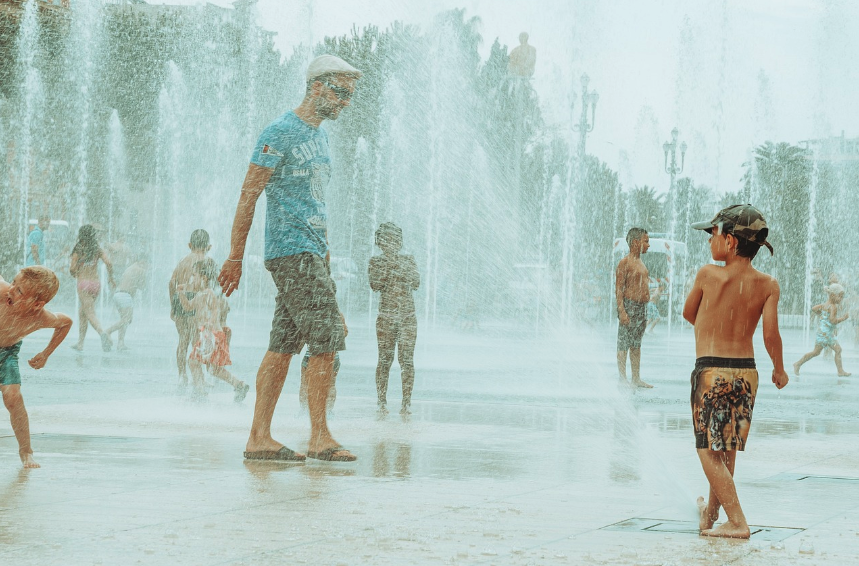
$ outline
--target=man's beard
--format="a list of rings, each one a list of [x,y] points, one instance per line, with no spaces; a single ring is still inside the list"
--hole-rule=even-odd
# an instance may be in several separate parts
[[[325,120],[336,120],[339,115],[340,110],[338,107],[331,104],[327,102],[317,103],[316,112],[317,116]]]

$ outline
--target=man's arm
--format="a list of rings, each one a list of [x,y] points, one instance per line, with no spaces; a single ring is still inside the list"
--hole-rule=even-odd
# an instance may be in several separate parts
[[[704,269],[703,267],[696,276],[692,287],[684,305],[683,314],[684,319],[694,326],[697,316],[698,311],[703,295],[703,286],[702,281]]]
[[[46,348],[41,352],[28,361],[29,365],[35,369],[40,369],[44,367],[48,358],[63,341],[71,329],[72,324],[72,320],[64,314],[59,313],[55,314],[48,311],[43,311],[43,319],[40,325],[41,328],[53,328],[54,332],[50,341]]]
[[[407,256],[407,260],[410,271],[410,285],[413,290],[417,290],[420,285],[420,274],[418,270],[416,261],[413,256]]]
[[[231,249],[229,257],[224,263],[218,279],[224,293],[228,296],[237,289],[242,273],[241,260],[243,259],[247,238],[252,224],[256,203],[269,181],[274,170],[251,163],[249,167],[241,191],[231,234]]]
[[[778,324],[778,303],[780,296],[780,289],[777,281],[773,280],[771,284],[772,288],[769,296],[764,304],[763,311],[763,335],[765,347],[773,363],[772,382],[780,389],[787,385],[789,379],[784,369],[783,358],[783,347]]]
[[[101,258],[107,270],[108,274],[108,278],[109,284],[111,288],[116,288],[116,283],[114,278],[112,262],[111,262],[107,253],[102,250],[101,253]]]
[[[629,325],[629,318],[624,308],[623,302],[628,265],[627,259],[623,258],[619,263],[616,270],[616,281],[615,285],[617,308],[618,315],[621,325]]]
[[[386,270],[383,270],[383,263],[384,259],[379,256],[370,257],[368,268],[368,276],[371,290],[380,292],[383,291],[386,285]]]

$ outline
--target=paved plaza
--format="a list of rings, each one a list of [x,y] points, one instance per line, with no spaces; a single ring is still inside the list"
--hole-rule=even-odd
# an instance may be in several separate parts
[[[349,350],[343,353],[331,426],[336,438],[360,458],[356,463],[267,464],[243,462],[242,455],[253,407],[253,393],[237,406],[227,385],[215,384],[206,403],[195,403],[177,391],[172,359],[175,338],[172,324],[142,310],[127,337],[131,352],[102,353],[93,334],[81,355],[64,343],[43,371],[21,367],[39,470],[22,471],[8,421],[0,423],[0,564],[272,565],[277,564],[607,564],[611,565],[786,564],[859,564],[859,378],[837,378],[831,358],[816,358],[781,392],[769,382],[770,366],[761,343],[756,346],[761,382],[748,449],[737,461],[737,485],[753,534],[750,542],[698,538],[694,501],[707,487],[694,450],[688,399],[694,352],[690,329],[668,333],[664,326],[645,338],[643,378],[657,387],[633,394],[616,387],[613,330],[607,323],[562,333],[486,323],[476,330],[421,327],[413,415],[399,416],[399,371],[395,363],[389,394],[390,415],[381,420],[375,413],[375,342],[366,314],[350,316]],[[251,383],[267,342],[268,314],[233,313],[233,372]],[[304,452],[310,427],[299,406],[296,359],[274,419],[274,437]],[[792,362],[809,348],[799,330],[786,330],[786,360]],[[49,335],[40,333],[25,339],[21,356],[24,361],[44,346]],[[857,348],[845,336],[845,367],[859,375]]]

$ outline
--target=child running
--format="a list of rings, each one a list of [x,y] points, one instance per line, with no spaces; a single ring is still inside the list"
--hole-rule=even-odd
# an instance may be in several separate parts
[[[739,502],[733,478],[737,451],[743,451],[746,445],[758,383],[752,338],[762,316],[764,344],[773,364],[772,381],[780,390],[789,382],[783,366],[782,343],[778,327],[779,284],[774,278],[755,269],[750,264],[762,245],[773,251],[767,240],[768,227],[760,211],[750,205],[734,205],[719,212],[711,221],[694,223],[691,227],[709,232],[711,256],[715,261],[725,261],[725,266],[707,265],[699,270],[683,310],[683,317],[694,326],[697,360],[691,379],[691,401],[697,453],[710,486],[708,502],[698,497],[700,535],[707,536],[749,539],[750,530]],[[728,521],[713,529],[721,506],[725,509]]]
[[[225,325],[227,315],[230,309],[228,303],[221,293],[215,293],[213,287],[217,282],[218,271],[214,260],[207,258],[194,264],[195,279],[189,284],[178,285],[179,298],[185,311],[194,311],[194,322],[198,332],[196,341],[188,360],[188,365],[193,378],[196,395],[201,397],[205,394],[202,367],[204,363],[211,374],[233,386],[235,393],[234,398],[235,402],[243,401],[249,390],[249,385],[235,378],[225,367],[232,364],[229,353],[230,329]],[[185,292],[195,292],[193,299],[189,301]]]
[[[811,359],[819,355],[826,348],[831,348],[834,352],[834,360],[839,377],[849,377],[851,373],[844,371],[842,363],[842,349],[835,336],[837,325],[849,318],[849,314],[845,312],[842,316],[838,316],[839,307],[843,301],[845,293],[843,286],[837,283],[833,283],[824,288],[829,297],[826,302],[812,307],[812,312],[820,316],[819,326],[815,340],[815,348],[806,354],[799,360],[793,364],[794,374],[799,377],[801,366]]]
[[[67,336],[72,324],[71,319],[63,314],[49,312],[44,307],[56,294],[59,288],[59,282],[53,271],[41,266],[30,266],[20,270],[10,285],[0,277],[0,361],[0,389],[4,403],[10,414],[11,425],[19,445],[19,455],[25,468],[36,468],[41,467],[34,461],[30,437],[28,415],[20,392],[21,380],[18,363],[18,356],[24,336],[43,328],[53,328],[54,333],[47,347],[27,362],[34,369],[40,369],[44,367],[48,358]]]

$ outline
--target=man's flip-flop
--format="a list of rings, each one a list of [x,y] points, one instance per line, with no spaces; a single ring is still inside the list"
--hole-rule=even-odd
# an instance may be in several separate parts
[[[318,452],[308,450],[307,457],[310,458],[324,461],[341,462],[351,462],[357,460],[357,457],[349,452],[341,446],[334,446]],[[347,454],[337,455],[338,452],[347,452]]]
[[[244,458],[248,460],[275,461],[279,461],[298,462],[305,461],[306,457],[298,454],[284,445],[279,451],[244,451]]]

